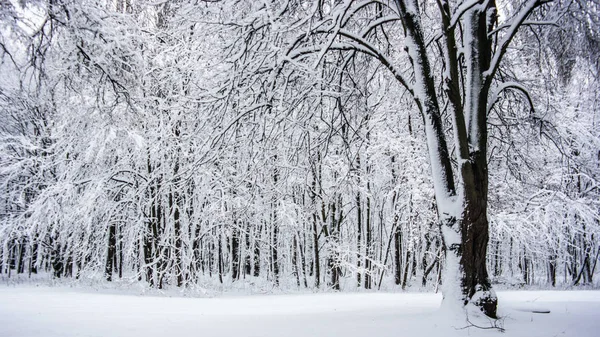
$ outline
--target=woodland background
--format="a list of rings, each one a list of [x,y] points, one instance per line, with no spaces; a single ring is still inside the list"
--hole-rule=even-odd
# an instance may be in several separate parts
[[[334,1],[156,1],[138,0],[92,1],[0,1],[0,273],[3,278],[51,277],[97,282],[117,280],[159,288],[176,287],[217,290],[283,288],[362,289],[438,288],[444,258],[422,119],[408,94],[379,63],[360,53],[349,54],[342,50],[304,55],[289,53],[297,35],[307,31],[316,15],[328,15]],[[493,284],[551,286],[598,285],[600,220],[600,5],[599,1],[559,1],[535,14],[545,23],[522,27],[505,57],[499,76],[506,82],[519,82],[522,89],[500,91],[488,116],[490,187],[488,268]],[[429,52],[437,53],[435,1],[424,4]],[[391,46],[402,34],[400,25],[391,25],[373,34]],[[517,1],[502,1],[502,15],[508,17],[523,4]],[[440,75],[444,72],[441,61],[432,65]]]

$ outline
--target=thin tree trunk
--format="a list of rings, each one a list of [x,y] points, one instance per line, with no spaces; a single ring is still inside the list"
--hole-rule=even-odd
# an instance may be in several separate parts
[[[366,231],[365,254],[365,270],[364,285],[365,289],[371,289],[372,285],[372,272],[371,267],[372,263],[371,261],[373,248],[372,237],[371,208],[371,200],[370,196],[367,196],[366,207],[366,221],[365,225]],[[370,190],[370,182],[367,182],[367,189]]]
[[[293,273],[296,279],[297,287],[300,287],[300,280],[298,262],[298,257],[297,259],[298,251],[298,245],[296,236],[295,235],[293,239],[292,250],[292,262],[291,260]]]
[[[362,208],[361,197],[360,192],[357,192],[356,197],[357,219],[357,285],[359,288],[362,284],[361,279],[362,274],[361,271],[361,258],[362,234]]]
[[[108,229],[108,244],[106,264],[105,271],[105,277],[107,281],[112,281],[112,276],[114,267],[113,264],[115,259],[116,249],[116,224],[111,224]]]

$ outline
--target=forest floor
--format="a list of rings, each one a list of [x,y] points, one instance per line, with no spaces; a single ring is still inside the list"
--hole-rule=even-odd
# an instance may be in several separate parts
[[[525,336],[529,337],[574,336],[579,337],[600,336],[600,291],[498,291],[500,320],[495,323],[506,331],[502,334],[499,329],[484,329],[472,326],[465,319],[440,309],[441,295],[432,293],[335,293],[278,295],[224,296],[212,298],[196,298],[137,295],[74,288],[22,285],[12,286],[2,285],[0,289],[0,336],[6,337],[137,336],[245,336],[309,337],[322,336],[366,337],[409,336]],[[480,317],[476,320],[480,326],[491,326],[490,320]],[[535,313],[535,311],[547,311],[551,313]]]

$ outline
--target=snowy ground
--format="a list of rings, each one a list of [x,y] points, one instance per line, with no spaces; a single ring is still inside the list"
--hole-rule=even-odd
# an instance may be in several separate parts
[[[515,336],[532,337],[571,336],[575,337],[600,336],[600,291],[511,291],[499,292],[501,323],[506,330],[504,334],[496,330],[484,330],[467,326],[466,322],[455,319],[440,309],[441,295],[428,293],[376,293],[273,295],[238,297],[200,298],[161,297],[113,294],[56,287],[0,286],[0,336],[5,337],[136,336],[196,336],[244,336],[300,336],[304,337],[327,336],[362,337],[409,336]],[[531,313],[535,310],[545,309],[552,310],[550,314]]]

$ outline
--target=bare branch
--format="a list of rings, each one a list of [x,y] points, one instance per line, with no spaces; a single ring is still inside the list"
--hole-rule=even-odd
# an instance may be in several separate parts
[[[489,101],[490,103],[487,109],[488,114],[499,99],[499,94],[503,91],[509,89],[513,89],[522,92],[525,96],[530,106],[532,112],[535,111],[534,105],[530,95],[528,91],[524,86],[517,82],[508,82],[500,84],[492,94]]]
[[[499,43],[500,47],[496,52],[491,60],[489,69],[484,72],[485,80],[489,83],[494,77],[498,69],[503,57],[507,50],[509,45],[519,29],[528,17],[536,8],[549,1],[535,0],[530,0],[512,20],[506,34]]]

